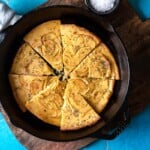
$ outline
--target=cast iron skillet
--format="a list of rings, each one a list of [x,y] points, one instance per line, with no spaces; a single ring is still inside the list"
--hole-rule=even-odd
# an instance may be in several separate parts
[[[125,49],[122,44],[120,40],[109,23],[106,23],[103,19],[96,15],[80,8],[78,8],[67,6],[55,6],[53,7],[49,7],[39,10],[30,13],[24,16],[8,33],[5,39],[0,46],[0,100],[12,123],[16,126],[23,129],[28,132],[38,137],[49,140],[61,141],[65,141],[74,140],[86,137],[96,136],[101,137],[101,136],[95,133],[100,133],[101,129],[105,126],[112,123],[111,121],[116,115],[122,107],[125,102],[129,84],[130,73],[127,55]],[[108,46],[111,50],[116,60],[119,67],[121,79],[117,82],[115,86],[114,93],[111,98],[109,103],[105,110],[101,113],[102,119],[94,125],[80,130],[63,132],[59,130],[59,128],[46,124],[39,120],[28,112],[22,113],[18,107],[14,99],[8,80],[8,76],[9,70],[11,66],[12,61],[16,53],[18,48],[23,41],[23,36],[29,32],[34,27],[41,23],[53,19],[61,19],[62,23],[73,23],[86,28],[101,38]]]

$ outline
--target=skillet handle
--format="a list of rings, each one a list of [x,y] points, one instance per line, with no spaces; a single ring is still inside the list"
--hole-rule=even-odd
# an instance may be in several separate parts
[[[121,119],[118,124],[116,128],[112,131],[108,133],[108,131],[106,134],[106,131],[101,130],[100,133],[93,136],[91,137],[94,137],[102,139],[111,140],[118,136],[126,127],[128,124],[130,120],[130,118],[129,111],[127,110],[123,112]]]

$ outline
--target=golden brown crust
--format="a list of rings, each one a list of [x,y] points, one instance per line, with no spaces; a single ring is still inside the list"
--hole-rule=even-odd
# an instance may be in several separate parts
[[[64,53],[63,51],[63,56],[64,70],[66,75],[68,75],[82,60],[87,55],[100,43],[100,39],[94,35],[94,34],[83,28],[72,24],[68,24],[70,25],[61,25],[61,35],[63,47]]]
[[[120,78],[119,74],[119,70],[116,62],[112,54],[107,46],[103,43],[99,46],[101,47],[101,52],[110,62],[111,63],[112,75],[111,79],[114,79],[119,80]]]
[[[33,49],[39,53],[52,67],[59,71],[60,71],[63,69],[62,54],[61,40],[60,33],[60,20],[52,20],[54,21],[49,21],[39,25],[39,26],[36,27],[31,31],[24,37],[24,40],[31,45]]]
[[[26,111],[26,107],[25,106],[26,102],[30,100],[31,98],[42,90],[45,89],[50,82],[51,77],[45,76],[39,76],[23,75],[19,75],[9,74],[9,80],[12,88],[13,94],[19,106],[24,113]]]
[[[22,45],[19,49],[16,55],[11,68],[10,72],[11,74],[26,75],[38,75],[36,76],[43,75],[50,75],[54,74],[53,71],[41,57],[27,44],[26,43]]]
[[[63,95],[66,83],[67,82],[60,82],[58,78],[59,77],[53,77],[53,78],[51,82],[47,88],[46,88],[42,91],[37,94],[38,95],[33,96],[31,100],[29,101],[27,101],[26,106],[29,111],[41,120],[45,122],[53,125],[60,126],[61,112],[61,108],[63,104]]]

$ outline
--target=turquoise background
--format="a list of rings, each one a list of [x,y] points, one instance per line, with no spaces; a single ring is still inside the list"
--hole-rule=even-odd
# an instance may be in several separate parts
[[[2,114],[0,112],[0,150],[27,150],[16,138],[10,129],[5,120]]]
[[[128,126],[118,137],[113,140],[98,140],[95,142],[83,148],[82,150],[150,150],[150,106],[143,110],[145,111],[139,114],[139,115],[134,117],[131,121],[131,122]]]
[[[8,6],[18,14],[22,15],[27,13],[36,8],[42,4],[48,1],[46,0],[0,0],[1,1],[8,5]]]
[[[128,0],[131,5],[137,13],[141,18],[141,19],[145,20],[150,19],[150,0]]]

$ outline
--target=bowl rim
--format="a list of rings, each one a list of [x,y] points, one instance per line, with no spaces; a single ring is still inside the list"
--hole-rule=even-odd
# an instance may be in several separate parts
[[[111,13],[116,10],[119,5],[120,1],[121,0],[115,0],[115,4],[114,4],[113,8],[109,9],[111,10],[103,11],[97,11],[92,5],[90,1],[91,0],[85,0],[85,3],[88,8],[93,12],[99,15],[107,15]]]

